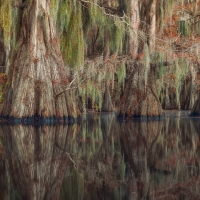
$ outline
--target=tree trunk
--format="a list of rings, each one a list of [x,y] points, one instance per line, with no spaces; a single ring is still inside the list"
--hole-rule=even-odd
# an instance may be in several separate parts
[[[200,94],[199,92],[198,98],[195,102],[190,114],[190,116],[200,116]]]
[[[153,0],[151,4],[149,16],[149,36],[148,43],[150,52],[153,52],[155,48],[155,43],[156,27],[156,6],[157,0]]]
[[[151,68],[149,74],[147,78],[147,86],[144,79],[145,69],[145,67],[138,63],[132,63],[134,64],[130,64],[129,68],[132,69],[130,73],[129,71],[130,76],[129,76],[125,86],[124,92],[121,99],[121,102],[119,110],[119,117],[125,117],[129,118],[136,117],[157,117],[162,115],[162,110],[161,105],[156,93],[155,80],[155,73]],[[135,66],[130,66],[133,65]]]
[[[69,81],[65,69],[59,45],[59,41],[56,36],[55,26],[50,14],[50,0],[36,0],[31,2],[22,8],[21,31],[21,35],[19,43],[19,47],[14,61],[9,71],[9,81],[7,85],[3,111],[3,116],[7,116],[17,118],[38,116],[43,118],[56,116],[57,117],[67,117],[70,115],[76,118],[79,114],[79,111],[77,107],[76,100],[74,92],[67,92],[56,97],[57,94],[63,91]]]
[[[131,28],[132,30],[130,32],[130,40],[129,44],[130,52],[134,57],[136,57],[138,53],[138,35],[140,20],[139,9],[139,5],[138,0],[131,0],[130,5],[130,18]]]
[[[187,76],[183,82],[183,86],[182,87],[180,100],[181,102],[181,109],[184,110],[191,110],[194,105],[194,103],[197,99],[198,97],[197,93],[197,89],[195,85],[193,78],[192,80],[192,75],[188,75],[190,76],[188,78]]]
[[[109,88],[107,88],[103,96],[102,110],[101,108],[101,110],[105,112],[109,112],[113,111],[113,106],[111,97]],[[105,63],[108,58],[109,60],[110,54],[109,41],[107,37],[105,36],[109,34],[106,32],[108,31],[105,31],[105,35],[104,41],[105,39],[104,43],[105,41],[104,54],[104,61]]]
[[[113,109],[113,105],[110,92],[109,89],[107,89],[104,94],[103,102],[102,109],[100,110],[107,112],[111,112],[115,109]]]

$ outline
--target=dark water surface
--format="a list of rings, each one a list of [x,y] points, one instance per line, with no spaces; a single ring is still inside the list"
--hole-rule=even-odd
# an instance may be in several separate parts
[[[188,112],[167,111],[161,121],[134,120],[130,121],[117,121],[115,114],[102,114],[88,115],[86,120],[83,124],[47,126],[0,125],[0,200],[86,200],[125,200],[158,199],[175,200],[179,199],[200,200],[200,178],[199,174],[200,160],[200,118],[188,118]]]

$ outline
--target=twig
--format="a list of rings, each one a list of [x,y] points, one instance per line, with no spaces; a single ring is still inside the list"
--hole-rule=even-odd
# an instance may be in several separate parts
[[[71,87],[72,83],[78,78],[76,77],[71,81],[73,82],[70,82],[69,86],[61,92],[55,96],[55,98],[59,98],[57,97],[69,90],[78,89],[76,88],[80,87],[80,85],[87,79],[85,79],[79,84],[75,87]]]

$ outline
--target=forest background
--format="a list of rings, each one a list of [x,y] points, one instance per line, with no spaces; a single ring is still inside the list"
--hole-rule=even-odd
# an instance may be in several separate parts
[[[162,115],[162,109],[182,109],[191,110],[192,115],[200,115],[200,102],[199,89],[200,79],[199,68],[200,1],[196,0],[89,0],[21,0],[16,1],[10,0],[0,0],[0,64],[1,68],[0,89],[1,108],[3,117],[26,118],[37,116],[44,118],[50,118],[54,117],[66,120],[78,118],[82,113],[91,108],[100,111],[118,111],[120,116],[129,118],[134,117],[158,117]]]

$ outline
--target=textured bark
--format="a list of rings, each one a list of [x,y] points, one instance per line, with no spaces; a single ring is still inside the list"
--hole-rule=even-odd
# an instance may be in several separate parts
[[[179,109],[180,109],[180,105],[178,104],[176,96],[176,92],[174,91],[174,87],[170,87],[169,85],[165,84],[165,86],[166,86],[164,91],[162,91],[162,95],[164,96],[164,100],[162,102],[162,108],[166,110]]]
[[[126,82],[124,92],[121,99],[121,102],[119,110],[119,116],[128,117],[128,118],[135,117],[157,117],[162,115],[162,110],[161,105],[156,93],[155,81],[155,77],[154,73],[151,69],[150,71],[151,71],[148,77],[147,84],[146,86],[144,78],[145,69],[144,66],[136,64],[133,63],[134,66],[129,66],[132,70],[133,71],[129,72],[130,76],[129,76],[127,81]]]
[[[151,4],[149,15],[149,36],[148,40],[149,48],[150,52],[154,51],[155,47],[155,43],[156,29],[156,6],[157,0],[153,0]]]
[[[130,33],[130,40],[129,44],[130,48],[130,53],[134,56],[136,57],[138,53],[138,34],[140,22],[139,8],[139,4],[138,0],[131,0],[130,5],[130,17],[131,29],[132,29]]]
[[[0,29],[0,66],[5,66],[5,55],[6,57],[5,53],[5,49],[3,41],[1,38],[1,34],[2,34]]]
[[[193,81],[191,76],[188,77],[187,76],[183,83],[183,87],[182,87],[180,100],[181,104],[181,109],[184,110],[191,110],[193,108],[194,104],[198,97],[197,93],[197,89],[195,85],[194,81]]]
[[[193,107],[191,111],[191,114],[189,115],[194,116],[200,116],[200,92],[198,95],[198,98],[195,102]]]
[[[36,114],[42,117],[53,117],[51,116],[62,117],[69,116],[69,113],[75,117],[79,116],[79,111],[76,105],[75,93],[73,92],[64,93],[55,99],[55,97],[58,93],[62,92],[68,82],[68,78],[64,68],[64,65],[59,46],[59,41],[56,36],[55,26],[50,14],[50,0],[36,0],[34,1],[30,1],[30,5],[23,8],[23,13],[21,21],[21,37],[19,42],[20,46],[18,50],[13,64],[10,70],[9,75],[10,81],[8,82],[3,110],[3,116],[18,117],[16,118],[27,117],[31,117]]]
[[[18,125],[16,126],[3,126],[0,130],[3,135],[4,145],[5,150],[8,157],[9,163],[9,169],[15,184],[23,200],[43,200],[41,199],[52,200],[59,199],[60,191],[61,184],[68,166],[69,162],[69,157],[65,152],[69,152],[71,134],[75,133],[72,126],[49,126],[35,127]]]
[[[110,93],[111,92],[107,89],[105,92],[104,96],[103,101],[102,109],[101,110],[106,112],[110,112],[113,111],[113,105]]]

